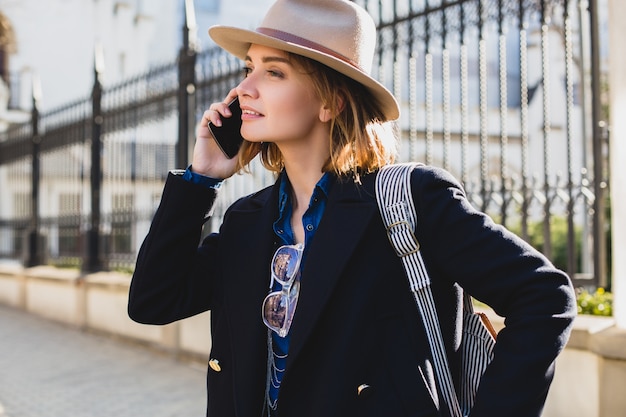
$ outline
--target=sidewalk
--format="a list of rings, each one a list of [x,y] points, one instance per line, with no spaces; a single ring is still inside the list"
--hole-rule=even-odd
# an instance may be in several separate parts
[[[206,414],[205,366],[178,362],[168,356],[143,347],[80,331],[70,327],[52,322],[0,304],[0,417],[200,417]]]

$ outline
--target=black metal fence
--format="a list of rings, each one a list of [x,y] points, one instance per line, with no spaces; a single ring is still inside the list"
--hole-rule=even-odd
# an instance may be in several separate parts
[[[401,138],[401,160],[417,160],[447,168],[462,180],[473,203],[538,247],[584,285],[607,286],[605,201],[608,197],[605,163],[607,134],[602,128],[596,1],[569,0],[375,0],[358,2],[370,11],[379,28],[379,44],[374,75],[397,95],[403,109],[398,128]],[[0,258],[19,259],[27,265],[48,264],[78,266],[87,271],[117,268],[131,269],[159,199],[167,170],[187,166],[196,122],[209,103],[221,99],[239,80],[241,64],[217,48],[199,52],[190,47],[186,30],[178,60],[112,87],[103,88],[96,64],[92,95],[41,115],[33,99],[32,121],[12,128],[0,135]],[[236,198],[271,181],[271,176],[255,165],[252,176],[236,177],[227,182],[210,227],[216,227],[225,208]]]

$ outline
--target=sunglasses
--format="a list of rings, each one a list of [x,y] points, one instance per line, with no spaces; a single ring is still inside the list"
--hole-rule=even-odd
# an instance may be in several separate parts
[[[281,291],[274,291],[267,295],[263,303],[262,310],[262,317],[265,324],[269,329],[277,333],[280,337],[284,337],[288,334],[293,318],[298,299],[300,284],[299,280],[300,272],[300,265],[304,247],[301,243],[296,245],[286,245],[279,247],[272,258],[271,267],[271,278],[270,287],[272,289],[275,281],[282,285]]]

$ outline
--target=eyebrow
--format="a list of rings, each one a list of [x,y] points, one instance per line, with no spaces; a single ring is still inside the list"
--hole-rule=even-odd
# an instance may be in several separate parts
[[[276,56],[265,56],[261,58],[262,63],[280,62],[285,63],[291,65],[291,61],[288,58]],[[252,61],[252,59],[250,56],[246,56],[244,61]]]

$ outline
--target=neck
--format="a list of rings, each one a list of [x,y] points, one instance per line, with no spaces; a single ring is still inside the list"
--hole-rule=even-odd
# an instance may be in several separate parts
[[[308,170],[302,168],[291,170],[285,168],[291,184],[291,193],[292,215],[290,221],[292,226],[293,234],[296,243],[305,243],[305,232],[302,220],[304,214],[308,208],[316,185],[323,175],[320,167]]]
[[[329,157],[329,153],[314,149],[308,148],[290,149],[283,153],[285,168],[287,174],[293,190],[294,203],[305,203],[305,208],[308,206],[309,200],[317,183],[324,174],[323,167]]]
[[[309,169],[303,169],[303,167],[298,167],[298,169],[289,169],[286,164],[285,168],[291,184],[292,190],[293,203],[294,211],[305,210],[308,206],[312,194],[317,183],[323,175],[321,167],[317,167]]]

